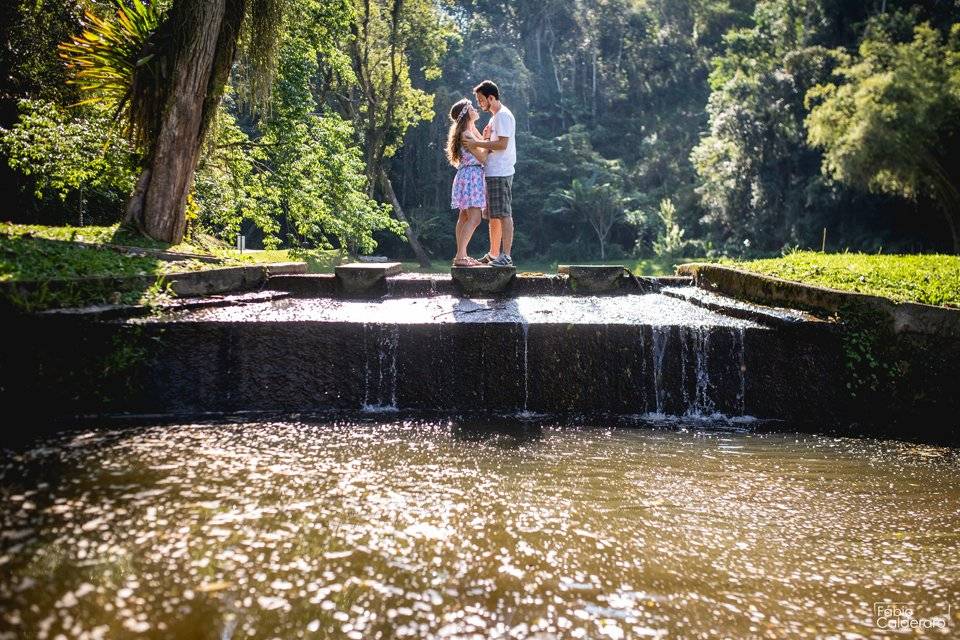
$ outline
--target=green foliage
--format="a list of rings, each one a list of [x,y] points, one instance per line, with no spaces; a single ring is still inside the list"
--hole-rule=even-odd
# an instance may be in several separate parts
[[[291,3],[281,0],[251,0],[245,4],[246,11],[242,25],[241,49],[242,53],[241,59],[245,66],[249,103],[258,106],[263,106],[267,104],[273,87],[274,75],[282,37],[287,8]]]
[[[244,221],[252,221],[275,243],[280,227],[279,221],[267,211],[257,206],[256,193],[263,188],[263,179],[258,176],[255,160],[252,156],[252,141],[248,135],[239,125],[236,118],[228,107],[230,95],[221,107],[210,135],[211,139],[202,156],[195,175],[195,190],[193,196],[195,217],[188,233],[208,233],[233,245]]]
[[[323,53],[324,37],[316,37],[319,25],[311,21],[324,16],[306,11],[301,21],[286,32],[280,50],[271,110],[245,131],[238,125],[239,106],[227,99],[215,126],[213,148],[206,154],[197,172],[197,198],[200,227],[233,243],[243,224],[254,224],[264,235],[266,247],[275,247],[281,243],[325,249],[336,247],[352,253],[369,253],[376,247],[373,232],[384,230],[402,234],[402,229],[389,215],[387,208],[368,197],[365,168],[359,148],[354,143],[353,127],[333,112],[321,112],[313,92],[313,79],[319,71],[318,59]]]
[[[348,96],[338,96],[334,103],[345,117],[353,121],[358,133],[362,135],[370,175],[383,159],[394,155],[409,128],[433,117],[433,95],[414,85],[413,60],[417,62],[419,71],[425,79],[436,79],[440,74],[439,63],[447,49],[448,40],[455,33],[450,19],[433,0],[376,0],[365,2],[350,0],[351,16],[349,47],[351,69],[335,69],[335,87],[345,92],[354,86],[363,98],[356,100]]]
[[[658,237],[653,246],[654,252],[658,257],[666,259],[674,259],[687,255],[701,255],[706,253],[704,242],[685,238],[685,231],[678,222],[677,210],[671,199],[662,199],[658,208],[657,215],[662,224],[662,228]]]
[[[121,118],[129,138],[141,149],[149,149],[158,135],[161,117],[165,108],[172,66],[164,49],[174,40],[158,30],[163,18],[157,4],[134,0],[128,4],[122,0],[117,0],[115,13],[102,18],[90,9],[85,12],[86,29],[59,46],[59,53],[73,74],[69,82],[77,86],[85,97],[80,104],[97,104],[114,110]]]
[[[86,0],[8,0],[0,4],[0,102],[26,97],[65,104],[77,100],[76,89],[66,83],[68,73],[57,53],[57,45],[74,35],[79,29]],[[0,125],[11,124],[3,116]]]
[[[878,400],[889,400],[890,396],[895,392],[903,367],[897,355],[897,341],[888,318],[884,314],[855,306],[849,306],[838,315],[842,325],[842,343],[847,391],[852,398],[867,398],[874,397]]]
[[[136,0],[129,3],[117,0],[116,14],[108,18],[101,18],[89,9],[84,14],[86,28],[82,33],[61,44],[59,50],[61,58],[66,62],[68,70],[72,72],[71,83],[90,96],[84,102],[104,101],[121,107],[129,101],[134,76],[138,68],[150,62],[152,55],[144,55],[146,44],[160,22],[161,15],[157,3],[146,3]]]
[[[277,97],[271,110],[252,115],[242,107],[238,91],[228,90],[202,153],[189,206],[190,234],[210,233],[232,244],[242,229],[258,228],[268,247],[284,242],[302,246],[339,247],[355,252],[370,252],[376,245],[372,234],[383,229],[398,234],[401,227],[369,196],[363,158],[350,123],[318,106],[316,91],[321,59],[349,71],[343,52],[337,49],[349,26],[350,8],[345,3],[311,2],[289,5],[293,15],[275,52],[268,41],[256,35],[257,28],[282,20],[279,3],[265,0],[250,8],[245,27],[243,64],[236,69],[247,98],[263,89],[251,89],[252,67],[277,66],[277,75],[259,73],[258,77],[270,77]],[[80,199],[81,223],[86,199],[109,204],[106,222],[119,220],[124,201],[132,191],[144,147],[125,141],[111,116],[130,101],[142,71],[162,58],[155,50],[163,38],[161,5],[136,2],[119,2],[110,17],[101,18],[89,12],[86,28],[60,49],[75,71],[72,82],[89,97],[84,106],[68,108],[48,101],[22,100],[16,124],[0,133],[0,151],[38,200],[55,196],[70,203]],[[279,57],[279,65],[268,61]]]
[[[560,206],[557,213],[566,213],[588,224],[595,234],[599,243],[601,260],[606,258],[606,244],[613,225],[624,219],[626,203],[621,186],[609,181],[600,183],[596,174],[586,179],[574,178],[569,189],[561,190],[557,196]]]
[[[125,255],[108,249],[87,248],[66,240],[56,240],[36,236],[18,225],[3,224],[0,228],[0,281],[23,280],[41,280],[103,276],[146,276],[205,268],[205,263],[194,261],[167,262],[156,258]]]
[[[814,105],[807,119],[810,143],[824,149],[823,172],[830,177],[853,186],[914,199],[925,194],[937,201],[953,220],[955,241],[960,243],[960,195],[956,189],[960,178],[960,72],[960,23],[954,25],[947,40],[926,22],[916,27],[911,42],[896,43],[884,29],[876,29],[862,41],[857,56],[843,55],[835,74],[839,81],[816,85],[807,95],[807,104]]]
[[[819,177],[816,155],[805,144],[803,97],[807,86],[821,76],[830,65],[830,57],[822,47],[815,46],[816,32],[804,26],[804,18],[816,8],[798,3],[780,0],[757,3],[752,26],[729,32],[725,37],[725,52],[714,60],[709,82],[713,90],[708,103],[709,131],[692,151],[691,159],[701,181],[697,191],[706,210],[703,220],[725,252],[737,255],[755,251],[770,252],[796,244],[808,244],[837,197]]]
[[[944,250],[942,221],[928,214],[937,209],[960,235],[960,117],[960,33],[955,3],[898,1],[842,3],[831,0],[545,0],[439,0],[258,0],[245,3],[238,22],[240,54],[204,149],[190,202],[190,233],[214,235],[232,244],[239,233],[263,238],[266,245],[314,246],[342,252],[404,254],[399,225],[371,197],[381,197],[383,168],[413,228],[436,257],[452,252],[449,183],[453,173],[441,154],[448,106],[486,77],[496,80],[518,120],[518,162],[514,193],[517,258],[546,263],[600,258],[722,254],[745,257],[776,254],[788,247],[818,247],[825,227],[832,246],[903,251]],[[136,120],[147,134],[162,110],[183,30],[198,0],[65,2],[16,0],[0,14],[11,27],[0,56],[0,68],[10,79],[0,97],[26,96],[15,122],[0,119],[0,150],[33,208],[60,201],[64,220],[118,219],[149,134],[136,147],[123,142],[109,116],[130,95],[151,113]],[[64,49],[78,73],[67,86],[55,43],[74,38]],[[80,89],[109,103],[67,110]],[[271,93],[273,107],[249,109]],[[81,26],[82,8],[95,13]]]
[[[99,192],[119,202],[133,187],[137,158],[135,151],[118,133],[112,125],[110,115],[102,106],[94,105],[70,112],[53,103],[35,100],[21,100],[19,104],[19,119],[11,129],[0,129],[0,151],[7,159],[8,165],[31,180],[35,197],[39,200],[54,194],[63,200],[72,192],[84,189],[90,192]]]

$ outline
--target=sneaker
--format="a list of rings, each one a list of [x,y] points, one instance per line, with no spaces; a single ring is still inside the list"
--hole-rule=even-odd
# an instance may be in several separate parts
[[[488,264],[490,263],[495,259],[491,257],[489,253],[486,253],[480,260],[479,258],[479,262],[483,264]]]
[[[505,254],[500,254],[497,258],[490,262],[490,265],[496,267],[513,267],[514,264],[510,256]]]

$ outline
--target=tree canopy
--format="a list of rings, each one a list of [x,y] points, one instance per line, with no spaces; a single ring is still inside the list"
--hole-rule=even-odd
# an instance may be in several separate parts
[[[874,251],[959,250],[960,10],[954,2],[887,0],[847,3],[830,0],[305,0],[219,0],[231,22],[220,24],[221,61],[214,60],[200,120],[195,174],[183,189],[188,232],[212,233],[230,242],[240,232],[271,245],[333,247],[355,253],[378,251],[399,257],[446,258],[454,252],[449,190],[453,172],[443,156],[447,108],[483,79],[494,79],[517,120],[518,163],[514,194],[517,234],[514,253],[526,259],[566,261],[654,256],[769,255],[792,247],[819,248],[826,228],[831,247]],[[56,3],[30,0],[6,6],[0,101],[0,181],[17,188],[19,208],[7,216],[35,222],[116,221],[153,158],[165,93],[148,105],[144,97],[170,78],[179,57],[170,57],[171,29],[205,14],[190,0]],[[86,73],[81,63],[84,32],[96,31],[98,23],[114,25],[114,62],[132,84]],[[128,118],[142,134],[125,139],[112,114],[147,106],[146,117]],[[69,67],[57,55],[61,42],[74,47]]]

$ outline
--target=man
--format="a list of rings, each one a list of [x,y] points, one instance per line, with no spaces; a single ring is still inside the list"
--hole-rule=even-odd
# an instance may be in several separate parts
[[[512,186],[516,156],[516,121],[511,111],[501,103],[498,85],[487,79],[473,89],[479,107],[493,115],[484,132],[485,140],[466,142],[467,149],[486,149],[490,152],[486,162],[485,171],[487,206],[483,216],[488,219],[490,252],[482,259],[492,266],[513,266],[511,255],[514,232],[512,213]]]

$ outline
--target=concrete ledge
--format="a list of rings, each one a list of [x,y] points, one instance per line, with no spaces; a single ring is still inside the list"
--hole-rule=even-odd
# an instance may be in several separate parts
[[[283,291],[260,290],[241,293],[188,298],[177,298],[151,306],[147,305],[101,304],[75,308],[52,309],[40,312],[40,316],[81,318],[99,320],[125,319],[145,316],[155,313],[162,313],[166,314],[197,309],[241,305],[285,299],[290,297],[290,293]]]
[[[520,273],[516,275],[509,289],[509,294],[515,296],[548,295],[566,295],[570,293],[568,287],[568,277],[560,275],[532,275]]]
[[[776,328],[788,328],[805,325],[821,325],[827,322],[806,312],[792,309],[765,306],[740,300],[697,287],[665,287],[660,291],[664,295],[683,300],[703,308],[737,318]]]
[[[284,262],[282,263],[266,263],[262,266],[266,267],[268,277],[269,276],[295,274],[306,274],[308,270],[307,262]]]
[[[623,277],[630,272],[622,265],[563,265],[558,267],[558,273],[566,273],[569,277],[569,286],[574,293],[606,293],[621,289]]]
[[[451,276],[460,291],[466,295],[495,295],[505,293],[512,283],[516,276],[516,269],[512,267],[494,267],[485,266],[481,267],[451,267]]]
[[[397,275],[386,278],[384,286],[377,286],[365,292],[366,296],[381,295],[397,298],[418,298],[447,295],[469,295],[451,276],[442,274],[414,274]],[[288,292],[299,297],[334,297],[342,295],[351,296],[338,289],[336,277],[331,274],[271,275],[267,284],[269,288]],[[562,296],[577,293],[571,290],[569,277],[565,275],[524,273],[518,273],[500,293],[511,296],[550,295]],[[623,276],[617,283],[617,288],[607,293],[615,295],[658,293],[665,287],[682,287],[691,285],[691,279],[686,277],[633,277]]]
[[[332,274],[284,274],[278,275],[270,274],[267,286],[272,289],[284,291],[299,297],[330,297],[337,294],[337,283],[336,276]]]
[[[230,267],[225,268],[165,275],[161,279],[161,284],[165,286],[169,284],[173,292],[179,297],[185,297],[224,293],[258,288],[266,281],[267,275],[266,266],[252,266]]]
[[[383,286],[385,279],[390,276],[399,274],[402,270],[400,262],[392,262],[390,263],[350,263],[335,267],[335,274],[340,287],[346,294],[361,294]]]
[[[386,295],[395,298],[407,297],[420,298],[445,295],[454,296],[458,294],[458,290],[452,278],[448,275],[400,274],[386,279]]]
[[[720,265],[692,263],[678,266],[678,274],[692,277],[695,285],[704,289],[760,304],[786,307],[830,314],[835,314],[846,308],[861,306],[880,313],[888,317],[896,333],[912,333],[960,338],[960,310],[915,303],[898,303],[882,297],[799,283]]]

